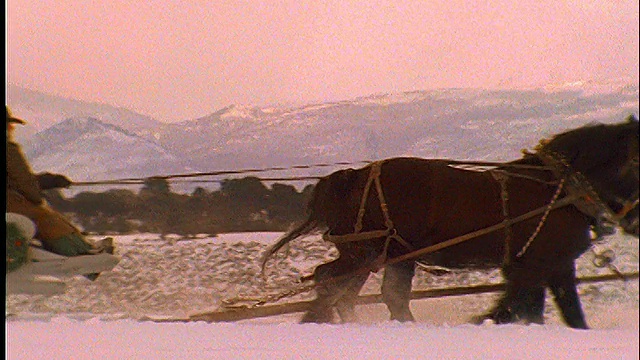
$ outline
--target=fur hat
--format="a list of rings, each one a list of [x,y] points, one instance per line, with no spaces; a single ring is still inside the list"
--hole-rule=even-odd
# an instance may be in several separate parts
[[[6,122],[9,123],[18,123],[24,125],[26,122],[23,120],[12,116],[8,106],[6,106]]]

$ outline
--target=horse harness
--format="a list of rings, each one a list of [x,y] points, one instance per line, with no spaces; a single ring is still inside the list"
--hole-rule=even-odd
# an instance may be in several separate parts
[[[390,215],[380,180],[381,167],[385,160],[372,162],[369,176],[365,185],[353,233],[341,235],[335,235],[328,233],[323,234],[323,240],[336,244],[350,242],[369,240],[385,237],[385,241],[382,253],[374,263],[372,271],[376,271],[388,264],[393,263],[423,255],[460,243],[503,228],[505,229],[507,247],[510,243],[511,231],[511,225],[539,214],[541,209],[545,210],[542,219],[535,232],[529,239],[526,246],[518,255],[522,256],[539,232],[549,213],[552,209],[570,204],[566,199],[560,204],[555,203],[561,191],[564,181],[561,182],[550,204],[542,208],[533,211],[515,219],[510,218],[508,210],[508,194],[506,183],[509,176],[519,176],[542,182],[546,182],[536,178],[494,170],[491,170],[493,175],[501,184],[501,195],[503,207],[503,214],[505,219],[502,223],[468,234],[458,237],[421,249],[416,250],[398,234]],[[367,201],[373,184],[375,188],[386,229],[362,232],[362,224],[366,209]],[[448,165],[488,165],[493,166],[497,165],[535,169],[550,170],[545,166],[538,166],[503,164],[480,162],[466,162],[454,161]],[[409,251],[409,253],[392,259],[388,259],[388,249],[392,240],[399,243]],[[505,261],[509,257],[505,256]]]
[[[383,251],[381,257],[375,263],[381,266],[385,263],[389,246],[392,240],[399,243],[409,251],[414,251],[414,248],[398,234],[390,215],[380,180],[381,171],[381,167],[385,160],[372,162],[370,173],[364,188],[362,197],[353,233],[344,235],[334,235],[327,233],[323,235],[323,240],[331,242],[335,244],[348,242],[368,240],[385,237],[385,241]],[[372,185],[375,185],[375,189],[383,216],[386,229],[361,232],[363,226],[362,224],[366,209],[366,205]]]
[[[567,192],[578,195],[578,199],[574,205],[582,212],[586,215],[596,219],[603,219],[613,224],[617,224],[631,211],[638,206],[639,200],[639,195],[638,191],[620,203],[621,207],[620,210],[616,211],[603,201],[588,179],[584,175],[578,171],[573,170],[568,161],[562,155],[555,152],[545,151],[538,151],[536,154],[544,163],[550,165],[553,169],[557,177],[562,177],[568,179]]]
[[[541,214],[543,214],[536,228],[516,257],[522,257],[536,238],[544,225],[550,212],[557,208],[572,205],[588,216],[598,221],[603,218],[608,222],[616,224],[638,205],[638,192],[622,204],[621,210],[615,211],[603,201],[585,176],[572,168],[562,155],[541,149],[532,155],[539,157],[545,165],[539,166],[499,163],[452,161],[449,165],[480,165],[532,169],[552,171],[559,182],[549,182],[538,178],[497,169],[489,170],[496,181],[500,184],[503,215],[504,219],[501,223],[424,248],[416,250],[398,234],[389,213],[380,178],[383,160],[372,163],[370,172],[363,193],[353,233],[342,235],[323,234],[323,239],[335,244],[381,238],[385,238],[383,252],[375,262],[375,266],[379,269],[387,265],[418,257],[480,236],[501,229],[505,230],[505,264],[510,261],[511,226],[517,223]],[[507,184],[509,177],[520,177],[544,183],[558,185],[548,204],[515,218],[510,217],[508,204],[509,198]],[[374,184],[386,229],[366,231],[362,232],[362,224],[369,195],[372,190]],[[410,253],[388,260],[387,253],[391,241],[396,241],[407,249]],[[567,195],[559,199],[564,189]]]
[[[638,205],[638,191],[623,203],[620,211],[616,212],[603,202],[584,175],[573,170],[567,161],[557,153],[539,151],[534,154],[542,160],[545,166],[536,166],[500,163],[450,161],[449,165],[471,165],[507,167],[553,171],[559,182],[548,182],[537,178],[496,169],[490,170],[493,176],[500,185],[504,220],[500,223],[423,248],[416,250],[398,234],[390,216],[380,180],[381,168],[384,160],[372,163],[370,173],[364,189],[353,233],[342,235],[323,234],[323,239],[337,244],[347,242],[368,240],[386,237],[383,252],[370,266],[356,271],[377,271],[386,266],[417,258],[501,229],[505,229],[506,245],[505,250],[509,250],[512,225],[539,215],[543,215],[534,232],[516,256],[522,257],[539,233],[551,211],[571,204],[587,215],[597,219],[604,214],[608,221],[616,223],[625,216]],[[525,178],[550,185],[557,185],[556,191],[548,204],[511,219],[508,209],[509,195],[507,185],[508,178],[515,176]],[[278,293],[260,297],[250,297],[242,296],[222,301],[226,307],[254,307],[312,290],[319,284],[312,282],[311,283]],[[374,185],[386,227],[384,230],[361,231],[366,205],[373,184]],[[396,241],[406,248],[409,252],[403,255],[391,258],[386,257],[390,241]],[[596,254],[596,260],[608,262],[601,265],[594,263],[598,267],[606,266],[612,259],[611,254]],[[508,251],[505,251],[505,265],[509,262]],[[560,199],[559,197],[563,190],[568,194]],[[248,302],[252,305],[237,305],[242,302]],[[608,266],[615,272],[619,274],[615,267]],[[324,282],[336,281],[329,279]]]

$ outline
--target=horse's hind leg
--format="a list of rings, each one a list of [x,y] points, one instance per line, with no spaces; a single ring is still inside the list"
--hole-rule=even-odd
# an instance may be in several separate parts
[[[318,266],[314,272],[314,279],[316,283],[316,298],[311,302],[310,307],[301,320],[302,323],[329,323],[333,321],[334,315],[334,306],[337,306],[343,321],[352,321],[355,317],[354,309],[355,303],[355,299],[351,299],[353,293],[357,294],[367,278],[369,273],[363,274],[351,274],[349,273],[361,269],[366,262],[356,261],[352,259],[346,260],[342,257],[325,264]]]
[[[356,301],[360,291],[366,282],[369,276],[369,273],[366,274],[358,275],[354,276],[354,277],[348,286],[344,291],[343,295],[335,304],[336,309],[343,323],[356,322],[357,318],[355,312]]]
[[[582,309],[576,286],[575,268],[575,264],[572,262],[560,272],[555,274],[554,278],[548,279],[550,289],[554,295],[555,301],[561,311],[564,320],[566,324],[573,328],[584,329],[588,329]]]
[[[415,321],[410,309],[410,305],[412,285],[412,280],[415,273],[415,265],[413,261],[400,263],[386,266],[381,290],[383,299],[391,314],[390,319],[403,322],[408,321]]]
[[[316,283],[315,289],[316,293],[316,298],[311,302],[310,307],[304,315],[301,321],[303,323],[330,323],[333,319],[333,305],[339,298],[342,294],[331,279],[333,278],[333,273],[337,271],[335,268],[341,264],[340,258],[328,263],[320,265],[316,268],[313,274],[313,278]]]

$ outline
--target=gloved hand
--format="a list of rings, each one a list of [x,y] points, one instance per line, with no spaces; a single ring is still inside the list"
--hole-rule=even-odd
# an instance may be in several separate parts
[[[72,181],[63,175],[46,172],[42,173],[36,175],[41,190],[46,190],[58,188],[68,188],[72,183]]]

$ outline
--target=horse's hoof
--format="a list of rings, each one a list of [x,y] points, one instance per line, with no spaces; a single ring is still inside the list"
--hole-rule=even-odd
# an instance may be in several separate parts
[[[525,324],[530,325],[528,324],[544,325],[544,319],[542,316],[536,315],[534,316],[530,316],[524,319]]]
[[[415,322],[415,318],[410,314],[406,315],[400,316],[391,316],[390,319],[391,321],[408,322]]]
[[[331,323],[333,322],[333,318],[332,314],[328,314],[324,312],[320,313],[311,311],[307,311],[301,320],[300,323],[315,323],[322,324]]]
[[[503,324],[512,323],[516,321],[513,314],[509,310],[505,309],[498,308],[486,314],[478,316],[472,318],[472,323],[479,325],[485,324],[488,321],[492,321],[493,324]]]
[[[489,314],[484,314],[486,315],[480,315],[472,317],[469,321],[470,324],[477,325],[486,325],[490,324],[492,325],[496,324],[495,322]]]

